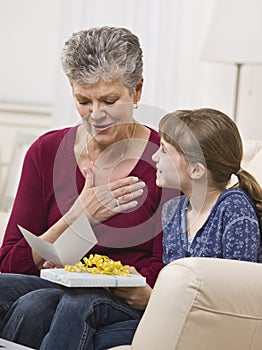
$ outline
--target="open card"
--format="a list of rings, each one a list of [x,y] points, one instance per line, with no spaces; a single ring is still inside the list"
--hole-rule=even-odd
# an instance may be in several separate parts
[[[33,349],[16,343],[8,341],[4,339],[0,338],[0,348],[6,350],[31,350],[29,349],[33,350]]]
[[[19,228],[25,238],[32,249],[34,251],[46,260],[51,262],[57,265],[63,266],[67,264],[72,265],[76,263],[98,242],[87,217],[86,214],[82,214],[71,226],[67,228],[61,236],[53,243],[48,242],[38,237],[34,234],[22,227],[18,225]]]

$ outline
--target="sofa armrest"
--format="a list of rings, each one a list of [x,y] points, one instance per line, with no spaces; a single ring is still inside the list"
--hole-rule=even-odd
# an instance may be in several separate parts
[[[10,213],[4,212],[0,212],[0,247],[1,245],[5,231],[7,224],[9,219]]]
[[[235,348],[239,350],[261,350],[262,338],[262,264],[231,260],[208,258],[198,258],[194,257],[180,259],[171,263],[162,269],[157,280],[147,307],[136,331],[131,347],[118,347],[113,350],[122,350],[126,349],[139,350],[145,349],[156,350],[162,349],[169,350],[186,350],[190,349],[199,350],[218,350],[222,348],[228,350]]]

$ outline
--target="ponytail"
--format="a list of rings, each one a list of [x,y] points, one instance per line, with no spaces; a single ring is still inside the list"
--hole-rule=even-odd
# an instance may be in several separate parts
[[[241,168],[234,174],[238,177],[239,182],[235,185],[233,187],[242,189],[243,190],[250,196],[253,201],[255,205],[256,212],[258,217],[260,232],[261,240],[262,242],[262,189],[258,182],[256,180],[250,173],[245,170]]]

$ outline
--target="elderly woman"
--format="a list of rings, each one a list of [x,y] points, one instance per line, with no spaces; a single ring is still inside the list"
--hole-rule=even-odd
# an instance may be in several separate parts
[[[45,349],[99,349],[130,342],[137,323],[146,305],[152,288],[162,265],[162,233],[158,214],[164,199],[161,191],[156,185],[155,171],[151,156],[158,149],[159,139],[157,132],[133,120],[133,108],[137,108],[141,95],[143,82],[142,71],[142,52],[138,38],[125,28],[103,27],[75,32],[64,45],[61,58],[64,71],[70,82],[75,103],[82,120],[80,125],[49,132],[39,138],[31,147],[26,155],[18,191],[1,249],[0,265],[1,269],[0,314],[2,324],[0,337],[8,339],[31,347]],[[107,255],[113,259],[132,266],[147,279],[147,286],[143,288],[129,288],[112,290],[85,288],[64,289],[55,284],[38,278],[39,271],[44,265],[50,267],[53,262],[47,262],[30,248],[18,229],[17,223],[47,241],[53,242],[84,212],[88,215],[99,243],[89,252]],[[112,331],[111,325],[120,322],[121,326]],[[104,305],[111,307],[105,318]]]

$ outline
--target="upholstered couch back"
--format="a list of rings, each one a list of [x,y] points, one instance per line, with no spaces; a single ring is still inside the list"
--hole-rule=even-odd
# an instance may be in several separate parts
[[[231,260],[208,258],[183,258],[169,264],[162,269],[157,280],[148,305],[136,331],[132,345],[117,347],[113,350],[193,350],[230,350],[234,349],[243,350],[261,350],[262,346],[262,264]]]

